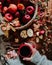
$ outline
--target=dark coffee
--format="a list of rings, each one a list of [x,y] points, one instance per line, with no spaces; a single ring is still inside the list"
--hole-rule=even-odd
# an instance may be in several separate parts
[[[30,55],[31,51],[29,47],[27,46],[23,46],[20,50],[20,52],[21,56],[26,57]]]

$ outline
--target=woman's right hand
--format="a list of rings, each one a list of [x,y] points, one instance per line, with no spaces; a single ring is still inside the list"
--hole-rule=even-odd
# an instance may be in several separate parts
[[[36,48],[35,48],[31,45],[33,44],[25,43],[27,45],[32,49],[32,53],[31,57],[26,57],[22,59],[26,61],[31,61],[31,60],[36,52],[37,51]]]

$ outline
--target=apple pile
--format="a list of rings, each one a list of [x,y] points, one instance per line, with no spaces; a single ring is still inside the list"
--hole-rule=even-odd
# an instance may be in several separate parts
[[[35,10],[34,6],[32,5],[25,6],[24,4],[20,3],[16,4],[18,5],[13,4],[9,4],[9,6],[2,6],[2,3],[0,1],[0,8],[2,11],[1,12],[5,21],[8,23],[11,23],[14,27],[18,27],[22,26],[22,23],[24,25],[29,22],[34,14],[34,10]],[[16,21],[12,22],[12,21],[16,19],[17,17],[18,19],[16,23]],[[15,22],[15,26],[14,24]]]

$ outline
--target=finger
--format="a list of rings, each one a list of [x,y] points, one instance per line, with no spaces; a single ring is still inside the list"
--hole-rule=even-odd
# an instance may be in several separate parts
[[[30,58],[23,58],[23,60],[30,61],[32,59]]]
[[[25,43],[25,44],[30,46],[31,47],[36,48],[36,46],[35,42],[31,41],[29,43]]]
[[[9,57],[13,57],[13,53],[14,52],[11,51],[7,52],[8,57],[11,56]]]
[[[7,52],[7,54],[10,54],[10,52]]]
[[[32,58],[34,56],[37,50],[36,50],[34,47],[33,52],[31,56]]]
[[[4,55],[5,59],[9,60],[8,59],[10,58],[6,55]]]
[[[14,57],[16,58],[17,57],[17,53],[14,53],[13,56]]]
[[[31,48],[33,48],[32,44],[28,43],[24,43],[27,45]]]

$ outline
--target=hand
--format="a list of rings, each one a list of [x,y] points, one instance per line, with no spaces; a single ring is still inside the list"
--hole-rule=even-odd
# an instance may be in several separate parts
[[[7,52],[7,55],[6,53],[5,57],[9,65],[23,65],[20,61],[20,60],[16,52],[14,50],[12,51]]]
[[[17,56],[17,54],[14,49],[13,51],[6,52],[8,53],[5,55],[5,57],[7,60],[11,58],[16,58]]]
[[[36,48],[33,47],[32,44],[26,43],[24,44],[29,45],[32,50],[32,54],[31,57],[27,57],[23,58],[23,60],[30,61],[31,61],[31,60],[36,52],[37,51]]]

